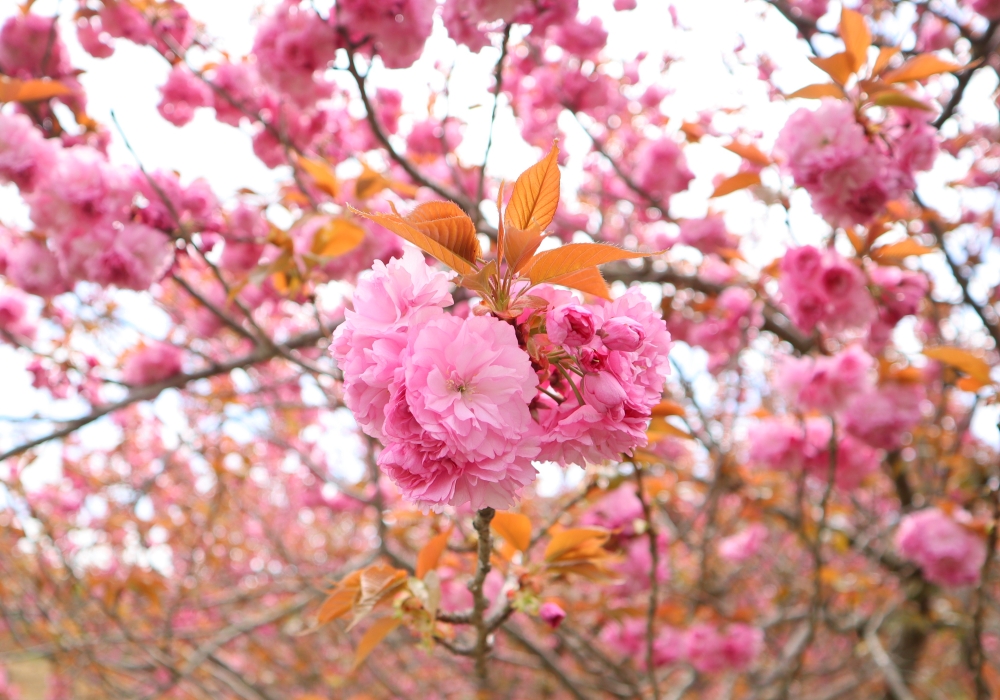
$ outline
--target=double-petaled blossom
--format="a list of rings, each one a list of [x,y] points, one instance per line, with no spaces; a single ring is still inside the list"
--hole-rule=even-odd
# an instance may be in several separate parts
[[[928,508],[903,517],[896,535],[896,546],[902,556],[920,566],[927,581],[950,587],[958,587],[978,583],[987,554],[985,539],[967,527],[971,517],[968,512],[958,509],[949,515],[939,508]]]
[[[358,282],[353,307],[334,336],[333,353],[344,375],[344,400],[365,432],[386,444],[377,461],[409,499],[430,507],[470,503],[473,508],[510,506],[521,487],[535,479],[534,459],[581,463],[614,458],[646,443],[645,431],[668,372],[669,335],[662,320],[639,290],[631,290],[613,303],[578,304],[572,294],[543,287],[535,291],[547,303],[510,322],[489,314],[481,307],[472,314],[457,308],[449,314],[443,309],[453,302],[447,290],[447,276],[430,268],[416,252],[408,251],[401,260],[375,264],[374,273]],[[531,339],[534,354],[529,354],[527,339]]]

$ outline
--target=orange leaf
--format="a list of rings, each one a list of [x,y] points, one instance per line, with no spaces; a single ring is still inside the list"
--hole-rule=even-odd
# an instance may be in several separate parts
[[[533,222],[537,222],[539,230],[544,230],[553,219],[560,199],[560,174],[558,166],[558,145],[554,144],[549,152],[541,161],[524,172],[517,178],[506,210],[505,217],[507,227],[524,230],[530,228]]]
[[[975,393],[988,384],[982,382],[974,377],[965,376],[960,378],[955,382],[955,386],[961,390],[971,393]]]
[[[12,78],[0,78],[0,102],[30,102],[46,100],[55,97],[71,94],[73,90],[61,82],[47,79],[39,79],[24,81]]]
[[[913,108],[928,111],[932,108],[920,101],[902,92],[892,89],[881,90],[875,97],[874,103],[879,106],[891,106]]]
[[[742,189],[761,184],[760,173],[752,172],[740,172],[722,181],[715,189],[711,197],[717,197],[724,196]]]
[[[355,182],[355,197],[359,200],[365,200],[390,186],[390,181],[381,174],[368,166],[364,163],[362,163],[363,172],[359,175]]]
[[[311,250],[315,255],[323,257],[334,257],[346,254],[357,247],[364,240],[366,233],[362,227],[352,222],[342,218],[335,218],[331,217],[328,222],[316,231],[311,248]]]
[[[549,281],[552,284],[556,284],[588,293],[611,302],[610,290],[599,269],[595,266],[557,277]]]
[[[808,60],[825,72],[837,83],[842,86],[846,84],[852,73],[852,59],[845,51],[826,58],[812,57]]]
[[[541,228],[536,220],[525,230],[509,226],[505,228],[503,243],[503,255],[507,262],[509,268],[517,272],[521,271],[529,262],[544,238],[541,232]]]
[[[667,422],[663,417],[657,416],[651,422],[650,426],[647,430],[647,437],[651,445],[667,437],[674,437],[683,439],[694,440],[693,436],[681,429]]]
[[[654,254],[629,251],[611,245],[594,243],[571,243],[536,255],[532,260],[529,275],[532,285],[549,282],[587,268],[615,261],[645,257]]]
[[[680,129],[685,135],[688,142],[698,142],[706,133],[705,128],[697,123],[687,122],[683,122]]]
[[[452,202],[442,201],[434,201],[419,205],[406,219],[426,236],[444,246],[464,259],[473,263],[480,257],[481,250],[474,223],[468,215],[457,205]]]
[[[331,197],[337,197],[339,189],[339,183],[332,168],[323,160],[300,157],[297,160],[298,164],[313,180],[318,188]]]
[[[324,624],[340,617],[350,612],[360,594],[360,588],[361,570],[351,573],[337,584],[318,612],[318,624]]]
[[[365,633],[359,642],[355,655],[353,669],[357,669],[378,645],[384,640],[386,636],[402,624],[402,620],[397,618],[381,618],[373,623]]]
[[[431,538],[418,554],[416,570],[416,577],[422,580],[429,571],[435,570],[442,554],[446,548],[451,531],[450,527],[449,529]]]
[[[409,217],[401,217],[394,209],[392,214],[368,213],[352,209],[355,213],[383,226],[418,247],[461,274],[466,275],[474,272],[473,262],[477,256],[479,245],[472,222],[457,205],[443,202],[433,202],[419,206]],[[425,208],[437,204],[449,205],[455,209],[443,207]]]
[[[868,48],[871,44],[871,34],[863,15],[843,7],[840,25],[840,34],[845,44],[846,52],[850,58],[851,71],[857,72],[866,62]]]
[[[880,47],[878,56],[872,69],[871,74],[874,76],[878,76],[887,66],[892,57],[899,53],[900,49],[899,47]]]
[[[845,94],[843,90],[840,86],[833,83],[821,83],[807,86],[785,96],[788,99],[796,98],[817,99],[824,97],[832,97],[844,100]]]
[[[360,594],[353,608],[353,618],[351,623],[348,627],[349,630],[374,609],[374,607],[404,584],[407,578],[406,571],[380,564],[371,566],[361,571],[360,580]]]
[[[555,562],[560,560],[581,558],[581,554],[593,554],[610,538],[610,532],[602,528],[573,528],[559,531],[553,535],[545,550],[544,557],[546,562]]]
[[[871,251],[871,257],[875,260],[901,259],[910,256],[916,256],[923,255],[934,252],[934,248],[924,246],[911,239],[906,239],[899,242],[882,246]]]
[[[664,400],[652,409],[651,415],[656,416],[683,416],[687,414],[683,406],[672,401]]]
[[[923,354],[932,359],[962,371],[985,385],[992,383],[989,365],[982,359],[965,350],[954,347],[942,346],[944,347],[925,348]]]
[[[895,83],[921,80],[940,73],[953,72],[962,69],[960,65],[941,59],[934,55],[925,53],[915,56],[896,69],[885,72],[882,77],[886,82]]]
[[[490,527],[507,542],[524,553],[528,548],[531,540],[531,523],[529,518],[522,514],[500,511],[496,511]]]
[[[771,164],[771,159],[754,144],[746,144],[735,140],[724,147],[728,150],[738,155],[752,163],[763,167]]]

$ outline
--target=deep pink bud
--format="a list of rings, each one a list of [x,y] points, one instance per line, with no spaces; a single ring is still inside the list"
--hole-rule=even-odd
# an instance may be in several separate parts
[[[642,324],[631,318],[623,316],[617,316],[604,323],[599,333],[607,349],[632,352],[638,350],[645,339],[645,333]]]
[[[557,628],[566,616],[566,612],[556,603],[546,602],[541,607],[539,611],[539,615],[542,620],[553,629]]]
[[[590,347],[584,347],[580,349],[579,360],[582,368],[588,372],[597,372],[606,368],[606,364],[608,356],[608,350],[601,348],[597,349]]]
[[[594,318],[592,312],[583,306],[572,304],[567,304],[548,310],[546,317],[546,325],[548,337],[553,343],[572,347],[576,347],[586,344],[593,338],[595,330]]]

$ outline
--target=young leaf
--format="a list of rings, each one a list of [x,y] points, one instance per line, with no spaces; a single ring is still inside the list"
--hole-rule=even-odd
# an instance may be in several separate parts
[[[311,177],[318,188],[331,197],[337,197],[339,189],[339,183],[332,168],[323,160],[301,157],[300,156],[297,160],[299,166]]]
[[[350,574],[338,583],[320,608],[317,618],[319,624],[324,624],[347,614],[352,609],[360,594],[360,583],[362,571],[358,570]]]
[[[724,147],[726,149],[738,155],[756,165],[763,167],[770,165],[772,161],[769,156],[759,149],[756,145],[739,142],[735,140]]]
[[[491,260],[478,271],[472,274],[462,276],[455,282],[464,287],[480,294],[485,298],[489,296],[493,291],[489,285],[489,281],[496,273],[497,269],[496,260]]]
[[[823,83],[806,86],[785,96],[788,99],[796,98],[819,99],[823,97],[832,97],[840,99],[845,99],[845,94],[843,90],[840,86],[833,83]]]
[[[871,257],[876,260],[901,259],[910,256],[918,256],[933,252],[935,249],[930,247],[924,246],[911,239],[907,239],[896,243],[885,245],[875,249],[871,253]]]
[[[647,436],[649,444],[654,444],[667,437],[672,437],[690,440],[695,439],[692,435],[666,421],[663,417],[658,416],[653,418],[647,431]]]
[[[381,174],[362,162],[362,173],[355,181],[355,197],[359,200],[365,200],[390,186],[390,181]]]
[[[840,25],[840,34],[845,44],[845,48],[850,60],[851,70],[856,73],[866,62],[868,48],[871,44],[871,33],[866,24],[864,16],[855,11],[843,7]]]
[[[664,400],[652,408],[651,415],[656,416],[682,416],[686,415],[686,411],[681,405],[669,400]]]
[[[507,261],[508,267],[516,272],[520,272],[529,262],[544,238],[541,232],[541,228],[536,220],[526,230],[507,226],[503,241],[503,256]]]
[[[879,52],[871,72],[871,76],[878,76],[885,70],[893,56],[894,56],[900,52],[900,47],[880,47]]]
[[[845,51],[826,58],[814,57],[809,59],[812,63],[828,74],[835,82],[842,86],[846,84],[852,73],[852,61],[850,57]]]
[[[435,228],[424,221],[422,230],[394,211],[392,214],[368,213],[356,210],[352,206],[352,211],[361,216],[383,226],[421,249],[461,274],[468,275],[475,272],[473,261],[465,258],[436,240],[425,233]],[[443,224],[439,233],[446,234],[458,232],[458,227],[453,228]],[[473,237],[478,248],[478,240],[473,232]]]
[[[375,621],[364,634],[359,642],[356,652],[353,666],[353,670],[356,670],[379,644],[384,640],[386,636],[402,624],[402,619],[386,617]]]
[[[546,548],[544,555],[545,561],[550,563],[565,559],[569,560],[585,558],[596,553],[610,536],[610,532],[602,528],[573,528],[560,531],[554,534]]]
[[[47,79],[39,79],[24,81],[18,79],[2,77],[0,81],[0,102],[32,102],[45,100],[55,97],[71,94],[73,90],[61,82]]]
[[[334,257],[346,254],[357,247],[364,239],[366,234],[363,228],[352,222],[342,218],[337,217],[328,219],[326,224],[316,231],[311,248],[313,254],[323,257]]]
[[[543,231],[553,219],[559,202],[560,194],[560,173],[558,167],[558,145],[554,144],[551,150],[541,161],[524,172],[516,180],[506,211],[505,217],[507,227],[525,230],[529,228],[533,222],[537,222],[539,230]]]
[[[496,511],[490,527],[507,542],[522,552],[526,551],[530,544],[531,536],[531,523],[528,517],[521,514],[500,511]]]
[[[564,245],[558,248],[540,253],[533,258],[529,270],[529,278],[533,285],[549,282],[584,269],[615,261],[645,257],[655,254],[629,251],[605,244],[591,243],[576,243]]]
[[[449,529],[431,538],[418,554],[416,570],[416,577],[422,580],[429,571],[436,569],[439,559],[446,548],[451,529]]]
[[[960,370],[985,385],[992,383],[990,375],[990,366],[982,359],[965,350],[954,347],[942,346],[944,347],[925,348],[923,354],[932,359]]]
[[[393,593],[406,582],[407,576],[406,571],[380,564],[371,566],[361,571],[360,580],[360,594],[353,608],[353,619],[348,629],[352,628],[362,619],[372,611],[377,604]]]
[[[710,197],[717,197],[724,196],[742,189],[760,184],[761,182],[759,173],[753,172],[740,172],[722,181],[715,189]]]
[[[918,109],[926,111],[931,111],[931,107],[920,101],[902,92],[892,89],[886,89],[879,92],[874,99],[874,103],[879,106],[887,106],[904,107]]]
[[[474,224],[469,216],[455,203],[444,201],[435,201],[421,204],[405,219],[425,235],[473,264],[480,256],[481,251]]]
[[[934,55],[925,53],[915,56],[898,68],[884,73],[882,77],[886,82],[895,83],[921,80],[937,74],[960,70],[962,66],[941,59]]]
[[[610,290],[599,269],[595,266],[564,275],[550,280],[550,284],[556,284],[588,293],[606,300],[611,301]]]

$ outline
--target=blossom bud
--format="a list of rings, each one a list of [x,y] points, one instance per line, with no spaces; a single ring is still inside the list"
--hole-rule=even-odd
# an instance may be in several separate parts
[[[604,323],[599,333],[606,347],[612,350],[626,351],[630,352],[639,350],[645,338],[645,333],[642,325],[634,319],[622,316],[617,316]]]
[[[566,612],[556,603],[546,602],[541,607],[539,611],[539,615],[542,620],[553,629],[557,628],[566,616]]]
[[[627,394],[617,379],[610,372],[601,372],[594,374],[587,374],[583,381],[583,396],[586,402],[602,413],[607,413],[620,410],[627,398]]]
[[[596,349],[589,347],[584,347],[580,349],[579,360],[582,367],[585,371],[592,372],[597,372],[606,368],[606,364],[608,357],[608,351],[602,348]]]
[[[548,337],[553,343],[573,347],[581,346],[589,342],[593,338],[595,330],[594,318],[592,312],[581,305],[567,304],[548,310],[546,317],[546,325]]]

